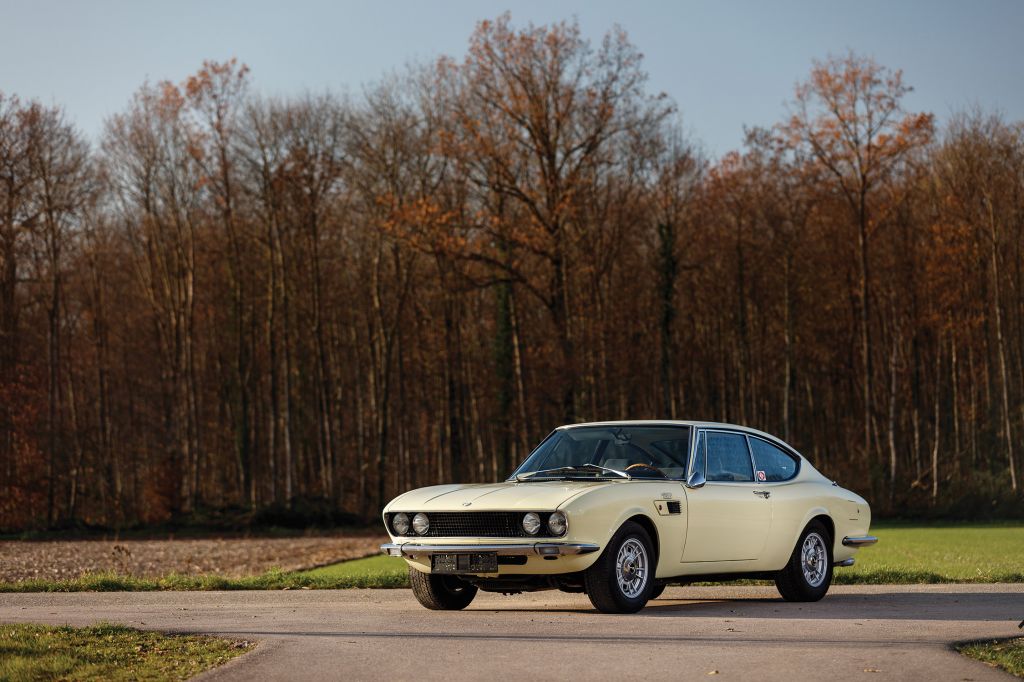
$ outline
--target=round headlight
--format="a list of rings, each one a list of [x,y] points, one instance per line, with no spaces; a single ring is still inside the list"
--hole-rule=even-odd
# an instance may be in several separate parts
[[[531,535],[536,535],[542,525],[538,514],[534,512],[530,512],[525,514],[522,520],[522,526],[525,532]]]
[[[567,530],[567,519],[564,513],[556,510],[548,519],[548,528],[552,536],[560,536],[565,534]]]
[[[401,535],[408,535],[410,528],[410,521],[408,515],[404,513],[398,513],[392,517],[392,527],[396,534]]]
[[[416,533],[420,535],[425,535],[428,531],[430,526],[428,517],[423,513],[417,513],[413,518],[412,525]]]

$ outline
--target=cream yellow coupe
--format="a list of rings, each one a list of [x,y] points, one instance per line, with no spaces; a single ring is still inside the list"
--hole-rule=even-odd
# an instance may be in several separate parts
[[[438,485],[410,491],[392,500],[384,509],[384,521],[392,541],[380,549],[409,562],[412,591],[422,605],[431,609],[463,609],[480,590],[510,594],[546,589],[586,593],[597,610],[614,613],[637,612],[669,584],[740,578],[773,578],[784,600],[815,601],[826,595],[835,566],[852,566],[857,548],[877,542],[869,533],[870,507],[863,498],[827,479],[789,445],[766,433],[732,424],[678,421],[627,421],[560,426],[537,447],[506,481],[493,484]]]

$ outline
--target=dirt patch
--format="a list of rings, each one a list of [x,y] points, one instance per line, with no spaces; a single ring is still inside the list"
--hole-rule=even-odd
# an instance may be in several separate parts
[[[67,579],[94,572],[109,571],[141,577],[156,577],[172,573],[193,575],[212,574],[235,577],[262,573],[269,569],[297,570],[370,555],[379,551],[379,545],[388,539],[384,536],[367,534],[326,536],[254,538],[234,537],[221,538],[85,540],[0,541],[0,581],[14,581],[34,578],[47,579]]]

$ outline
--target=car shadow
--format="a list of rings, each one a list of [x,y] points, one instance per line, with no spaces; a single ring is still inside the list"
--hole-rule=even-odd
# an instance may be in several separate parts
[[[970,621],[1012,620],[1017,624],[1024,616],[1024,592],[1005,591],[901,592],[895,586],[891,591],[859,594],[831,593],[819,602],[787,602],[780,597],[732,596],[728,598],[673,596],[663,596],[651,601],[636,615],[650,617],[697,617],[803,619],[943,620]],[[513,597],[499,606],[476,603],[467,608],[466,613],[598,613],[584,597],[569,604],[517,602]]]
[[[533,642],[541,644],[549,644],[553,642],[570,643],[598,643],[639,645],[644,644],[672,644],[684,642],[717,643],[733,645],[740,643],[764,643],[764,637],[745,637],[737,634],[717,635],[681,633],[665,634],[632,634],[625,632],[611,634],[589,633],[553,633],[549,632],[527,633],[492,632],[408,631],[380,631],[374,632],[342,630],[273,630],[217,628],[214,633],[218,636],[240,639],[283,638],[324,638],[352,644],[362,641],[385,640],[424,640],[482,642]],[[890,639],[857,639],[858,644],[879,647],[893,646],[902,647],[904,643]],[[833,638],[814,638],[800,637],[798,641],[803,644],[836,645]]]
[[[687,616],[744,618],[811,619],[947,620],[970,621],[1009,620],[1024,618],[1024,592],[947,592],[939,593],[903,592],[895,591],[867,594],[830,594],[818,602],[787,602],[780,598],[747,598],[699,600],[665,597],[650,601],[641,614],[654,617],[683,617]]]

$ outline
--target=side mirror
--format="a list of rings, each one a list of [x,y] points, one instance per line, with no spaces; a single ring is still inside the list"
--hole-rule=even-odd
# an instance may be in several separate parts
[[[705,475],[701,471],[692,472],[685,483],[686,487],[692,489],[702,488],[705,485],[706,481]]]

